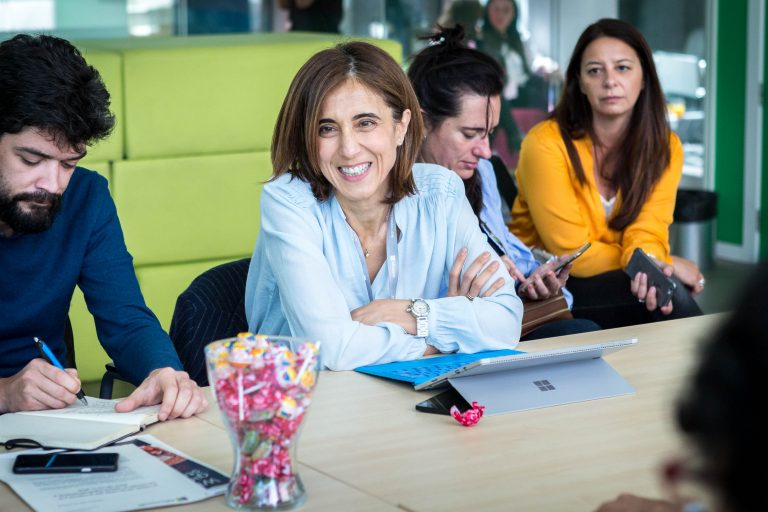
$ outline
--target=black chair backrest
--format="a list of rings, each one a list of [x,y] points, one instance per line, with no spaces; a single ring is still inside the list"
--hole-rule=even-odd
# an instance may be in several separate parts
[[[204,346],[212,341],[233,336],[248,329],[244,305],[246,280],[251,258],[247,258],[213,267],[197,277],[177,299],[169,333],[185,369],[193,380],[202,386],[208,385],[205,363]]]
[[[493,155],[490,159],[493,167],[497,183],[497,187],[501,196],[507,204],[510,209],[511,209],[517,194],[517,188],[513,178],[503,161],[497,155]]]
[[[76,368],[75,348],[74,343],[73,335],[73,331],[71,323],[69,316],[67,316],[65,326],[64,341],[66,348],[67,352],[66,359],[66,368]]]

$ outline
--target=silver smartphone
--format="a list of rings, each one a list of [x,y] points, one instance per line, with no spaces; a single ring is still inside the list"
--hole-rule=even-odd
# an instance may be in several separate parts
[[[559,264],[554,270],[555,273],[558,273],[566,266],[582,255],[590,246],[591,248],[591,242],[587,242],[582,246],[574,253],[567,259]]]

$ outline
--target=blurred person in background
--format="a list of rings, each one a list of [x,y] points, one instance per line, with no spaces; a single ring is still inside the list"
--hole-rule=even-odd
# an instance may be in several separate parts
[[[290,31],[339,33],[339,25],[343,16],[343,5],[342,0],[278,0],[278,5],[282,8],[288,11],[289,17],[291,24]]]

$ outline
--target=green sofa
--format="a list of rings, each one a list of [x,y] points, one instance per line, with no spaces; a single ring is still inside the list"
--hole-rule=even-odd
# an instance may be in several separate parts
[[[118,122],[110,138],[92,147],[81,165],[107,176],[145,300],[168,330],[177,297],[198,274],[218,264],[251,255],[259,228],[259,198],[262,185],[272,175],[269,150],[274,123],[291,79],[310,55],[341,41],[332,35],[292,33],[170,38],[138,38],[84,42],[78,45],[88,62],[100,71],[112,96],[112,107]],[[99,344],[92,319],[78,289],[69,310],[75,337],[78,369],[83,380],[99,380],[109,359]],[[402,48],[394,41],[374,40],[379,45],[400,61]]]

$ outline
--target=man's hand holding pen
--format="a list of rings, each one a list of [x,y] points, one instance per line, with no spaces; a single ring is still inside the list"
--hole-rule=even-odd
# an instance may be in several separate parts
[[[75,369],[67,369],[63,371],[40,358],[34,358],[20,372],[8,378],[0,379],[0,412],[12,412],[30,410],[57,409],[65,407],[77,401],[77,394],[81,388],[81,384]]]

